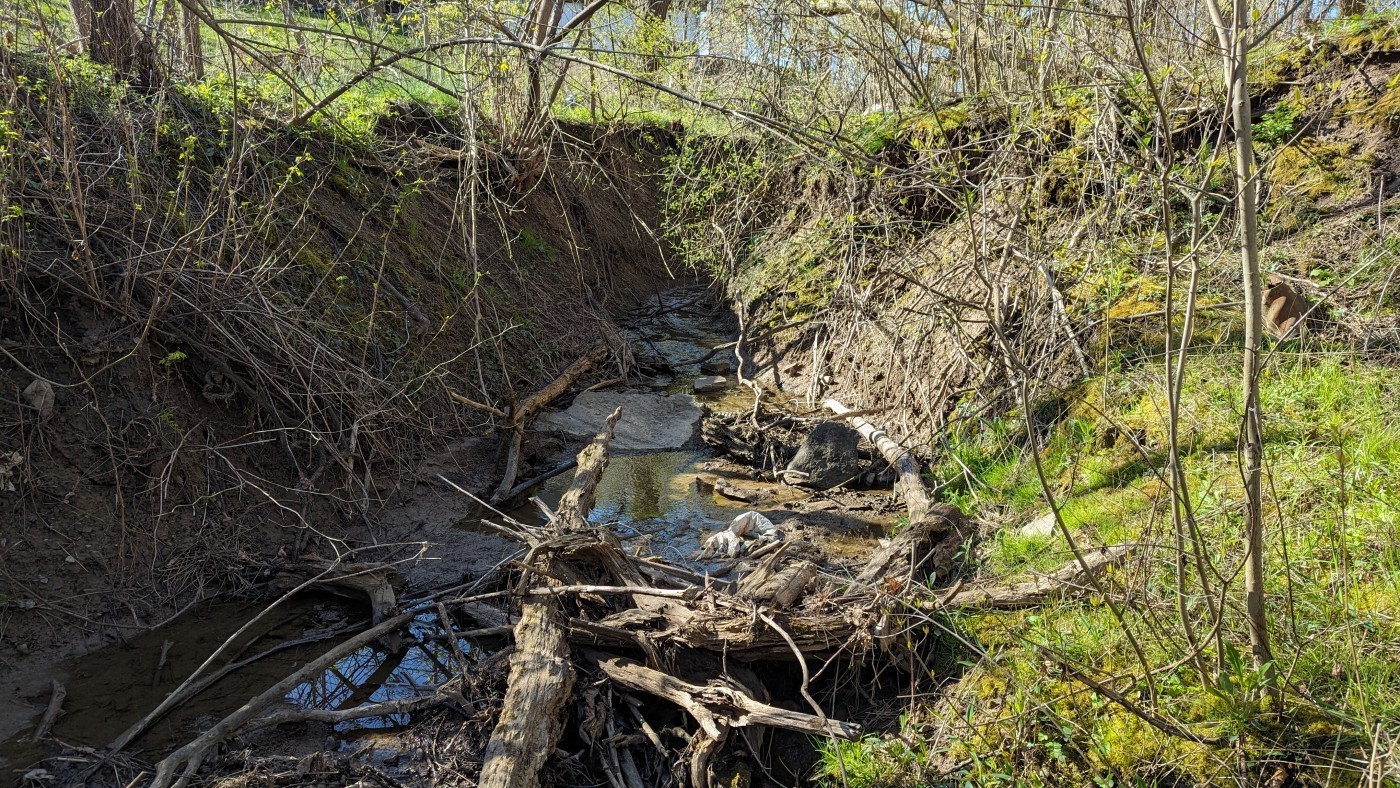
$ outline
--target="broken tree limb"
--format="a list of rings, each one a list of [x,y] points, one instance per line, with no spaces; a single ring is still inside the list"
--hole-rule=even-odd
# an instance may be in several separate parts
[[[558,596],[568,594],[592,594],[605,595],[628,594],[664,598],[691,600],[700,595],[701,589],[694,587],[679,589],[643,588],[627,586],[579,585],[570,586],[547,586],[531,589],[528,594],[534,596]]]
[[[482,788],[536,788],[544,763],[553,753],[564,723],[565,709],[572,691],[574,677],[564,618],[555,595],[527,595],[522,604],[521,616],[514,630],[515,645],[502,711],[483,754],[483,765],[478,784]],[[595,490],[608,463],[607,448],[621,413],[620,407],[609,417],[602,432],[578,455],[578,469],[570,489],[566,492],[550,525],[555,534],[585,530],[594,501]],[[559,552],[537,544],[532,552],[532,568],[551,585],[560,585],[555,564]],[[532,581],[528,574],[522,582]]]
[[[909,513],[909,523],[888,543],[875,551],[866,566],[856,578],[857,583],[871,584],[884,579],[904,580],[919,570],[943,576],[951,569],[957,550],[966,538],[963,518],[956,508],[942,504],[933,504],[923,481],[919,464],[908,450],[898,444],[885,432],[864,419],[835,399],[827,399],[823,405],[837,415],[847,419],[862,436],[876,447],[898,474],[900,487]]]
[[[508,498],[515,484],[519,471],[521,449],[524,435],[524,424],[512,428],[507,457],[501,481],[491,497],[491,504],[500,503]]]
[[[599,666],[610,679],[626,687],[658,696],[683,708],[692,716],[706,733],[718,738],[721,732],[719,725],[738,727],[750,725],[763,725],[804,733],[854,740],[861,735],[860,725],[843,721],[825,720],[813,715],[779,708],[760,702],[730,686],[713,682],[704,686],[691,684],[628,659],[615,657],[599,661]]]
[[[517,497],[537,485],[577,467],[577,461],[572,459],[550,470],[526,480],[518,483],[505,494],[501,501],[508,501]]]
[[[603,430],[590,445],[584,448],[578,456],[578,466],[573,483],[561,498],[556,514],[555,523],[558,529],[565,531],[587,529],[587,518],[594,506],[596,489],[608,464],[607,449],[621,415],[621,408],[617,408],[607,419]]]
[[[931,502],[921,476],[921,470],[918,463],[909,451],[897,443],[885,432],[864,419],[835,399],[826,399],[823,405],[837,415],[846,418],[863,437],[877,448],[889,464],[897,471],[911,522],[921,519],[929,510]]]
[[[973,587],[964,589],[950,601],[951,606],[959,608],[1013,609],[1035,606],[1055,596],[1083,588],[1090,576],[1100,574],[1108,567],[1121,561],[1132,551],[1132,546],[1121,544],[1086,553],[1083,564],[1076,558],[1051,573],[1023,582],[1000,586],[979,588]]]
[[[441,704],[451,699],[441,688],[436,692],[421,696],[392,700],[340,709],[288,709],[252,719],[240,728],[235,735],[244,735],[263,728],[290,723],[319,722],[331,724],[373,717],[385,717],[410,713]]]
[[[508,414],[504,411],[488,404],[478,402],[449,389],[447,392],[450,398],[455,401],[468,407],[486,412],[499,418],[508,418]]]
[[[510,426],[519,426],[563,393],[590,369],[605,358],[609,351],[607,345],[600,345],[586,355],[577,360],[555,379],[538,391],[519,403],[512,411]]]
[[[550,383],[512,408],[508,426],[511,430],[509,449],[502,479],[491,498],[492,503],[498,503],[509,498],[514,488],[519,471],[521,447],[526,424],[535,414],[561,395],[582,376],[608,355],[607,345],[600,345],[588,354],[577,360]]]
[[[952,568],[956,552],[964,540],[965,522],[961,514],[956,508],[946,504],[935,504],[921,517],[916,519],[911,516],[910,522],[885,544],[875,550],[866,565],[855,579],[858,584],[869,585],[884,580],[904,582],[917,572],[943,577]]]

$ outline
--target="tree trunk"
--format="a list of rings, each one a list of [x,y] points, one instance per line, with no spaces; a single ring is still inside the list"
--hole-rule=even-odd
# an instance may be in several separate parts
[[[76,14],[80,31],[85,19],[88,25],[87,48],[93,61],[110,66],[123,78],[134,78],[144,87],[153,87],[157,77],[153,50],[136,26],[133,0],[72,0],[73,4],[84,6]]]
[[[185,7],[183,11],[183,31],[187,72],[194,80],[202,80],[204,76],[204,57],[199,19],[192,9]]]
[[[1265,607],[1265,584],[1263,558],[1262,467],[1263,457],[1262,416],[1259,394],[1260,355],[1263,330],[1263,306],[1260,273],[1257,204],[1257,184],[1252,136],[1252,110],[1247,71],[1250,4],[1245,0],[1233,0],[1232,20],[1225,21],[1219,11],[1212,11],[1223,55],[1223,68],[1231,101],[1232,124],[1235,135],[1235,176],[1239,217],[1245,326],[1242,385],[1244,415],[1241,439],[1245,501],[1244,523],[1246,552],[1245,573],[1246,614],[1255,669],[1272,674],[1272,659]]]
[[[1339,15],[1344,18],[1347,17],[1358,16],[1366,12],[1366,5],[1364,0],[1341,0],[1339,10]]]
[[[131,75],[137,62],[137,45],[139,34],[135,24],[134,11],[130,0],[93,0],[90,6],[88,49],[93,60],[111,66],[121,75]]]
[[[85,0],[69,0],[70,11],[73,18],[80,47],[86,47],[91,36],[91,5]]]

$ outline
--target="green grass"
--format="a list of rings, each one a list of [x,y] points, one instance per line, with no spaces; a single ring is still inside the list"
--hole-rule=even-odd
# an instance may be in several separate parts
[[[1268,606],[1277,663],[1286,691],[1280,715],[1266,714],[1259,674],[1249,667],[1237,580],[1229,597],[1222,673],[1201,677],[1184,657],[1184,637],[1175,609],[1172,562],[1166,549],[1139,548],[1143,561],[1105,576],[1154,675],[1152,702],[1138,658],[1109,607],[1088,595],[1030,611],[946,615],[945,622],[985,652],[943,701],[916,712],[898,736],[841,745],[850,785],[1234,785],[1239,755],[1166,734],[1067,676],[1054,659],[1073,665],[1101,681],[1136,675],[1138,679],[1114,686],[1144,707],[1200,735],[1234,741],[1255,769],[1268,757],[1306,765],[1313,784],[1355,784],[1376,730],[1400,730],[1400,507],[1400,376],[1390,367],[1344,355],[1275,355],[1263,378],[1268,466],[1266,476]],[[1170,517],[1162,479],[1166,408],[1160,369],[1146,367],[1087,382],[1043,412],[1043,466],[1080,547],[1123,542],[1170,546]],[[946,483],[943,494],[966,509],[1008,523],[976,548],[978,582],[1001,582],[1057,567],[1070,558],[1063,537],[1020,534],[1015,528],[1047,511],[1017,416],[956,429],[934,476]],[[1223,576],[1239,570],[1242,491],[1233,440],[1239,423],[1238,357],[1230,352],[1194,356],[1189,367],[1181,427],[1191,499],[1208,556]],[[832,770],[838,752],[828,746],[820,771],[824,784],[840,784]],[[930,724],[940,727],[939,749],[920,745]],[[920,770],[947,775],[944,783],[909,781]]]

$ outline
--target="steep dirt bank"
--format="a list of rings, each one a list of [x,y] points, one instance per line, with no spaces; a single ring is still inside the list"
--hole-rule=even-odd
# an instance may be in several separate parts
[[[1188,268],[1199,264],[1201,302],[1212,310],[1199,325],[1201,341],[1227,345],[1239,340],[1238,279],[1229,227],[1234,197],[1225,150],[1212,144],[1221,131],[1218,76],[1209,72],[1181,81],[1165,99],[1179,109],[1171,122],[1170,151],[1157,134],[1147,96],[1126,91],[1105,99],[1086,88],[1059,86],[1031,99],[982,97],[906,114],[873,112],[851,119],[850,138],[860,146],[845,163],[761,143],[737,152],[729,141],[689,140],[679,164],[693,179],[673,188],[672,236],[689,257],[719,272],[738,311],[747,315],[748,353],[765,384],[817,400],[827,391],[862,406],[887,408],[888,424],[931,453],[949,423],[1011,407],[1008,383],[1025,374],[1048,392],[1158,351],[1164,336],[1160,318],[1168,273],[1176,273],[1178,302],[1185,297]],[[1377,350],[1394,345],[1399,296],[1387,277],[1396,258],[1389,237],[1400,166],[1396,138],[1400,28],[1388,17],[1362,19],[1260,52],[1252,74],[1266,274],[1280,278],[1299,294],[1328,304],[1311,317],[1327,336]],[[1172,249],[1165,245],[1157,167],[1171,158]],[[1193,234],[1192,193],[1203,226]]]
[[[462,577],[498,561],[505,545],[481,534],[438,539],[463,509],[414,484],[439,472],[482,489],[497,481],[496,416],[452,400],[452,393],[503,411],[598,345],[610,348],[598,376],[629,362],[609,315],[673,283],[665,249],[657,240],[657,173],[669,136],[658,130],[565,128],[555,142],[555,166],[527,192],[511,193],[488,146],[477,151],[491,186],[471,194],[464,174],[472,158],[453,122],[407,108],[380,124],[385,141],[373,146],[256,122],[230,124],[215,96],[136,96],[75,60],[60,75],[6,54],[0,73],[8,110],[0,147],[0,233],[0,370],[8,415],[0,417],[0,696],[0,736],[42,709],[50,664],[62,655],[132,635],[205,597],[252,592],[279,570],[348,553],[381,560],[411,554],[425,537],[441,544],[435,571]]]

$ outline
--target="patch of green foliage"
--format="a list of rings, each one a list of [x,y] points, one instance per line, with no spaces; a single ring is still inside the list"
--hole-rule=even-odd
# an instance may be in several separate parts
[[[1104,603],[1092,595],[1026,611],[949,613],[944,622],[986,653],[957,684],[955,704],[967,716],[937,752],[906,746],[915,732],[842,746],[868,785],[890,784],[932,762],[961,764],[949,785],[1234,785],[1235,752],[1165,733],[1127,709],[1086,689],[1055,665],[1065,663],[1096,677],[1138,676],[1117,690],[1194,734],[1228,741],[1256,762],[1282,751],[1291,759],[1339,764],[1327,754],[1344,750],[1364,763],[1372,731],[1400,726],[1400,622],[1386,612],[1400,605],[1400,427],[1394,416],[1400,378],[1385,364],[1302,351],[1295,344],[1282,346],[1262,375],[1266,447],[1267,585],[1274,651],[1287,692],[1280,715],[1265,714],[1263,677],[1249,662],[1237,584],[1227,602],[1223,648],[1210,659],[1212,673],[1202,677],[1182,655],[1183,637],[1175,611],[1173,564],[1162,546],[1171,539],[1165,464],[1167,402],[1161,370],[1153,365],[1086,382],[1034,415],[1045,475],[1080,548],[1127,542],[1145,545],[1146,557],[1128,572],[1113,568],[1101,580],[1110,589],[1135,589],[1124,614],[1149,665],[1159,668],[1151,688],[1123,629]],[[975,557],[986,582],[1006,581],[1062,565],[1070,556],[1062,534],[1022,534],[1015,527],[1046,512],[1021,416],[964,422],[948,434],[947,459],[933,469],[946,500],[1008,524],[980,544]],[[1242,493],[1234,441],[1241,420],[1237,355],[1201,353],[1190,360],[1181,410],[1182,461],[1206,559],[1223,574],[1239,566]],[[1339,784],[1355,784],[1357,770],[1317,766]],[[835,786],[828,749],[820,774]]]

